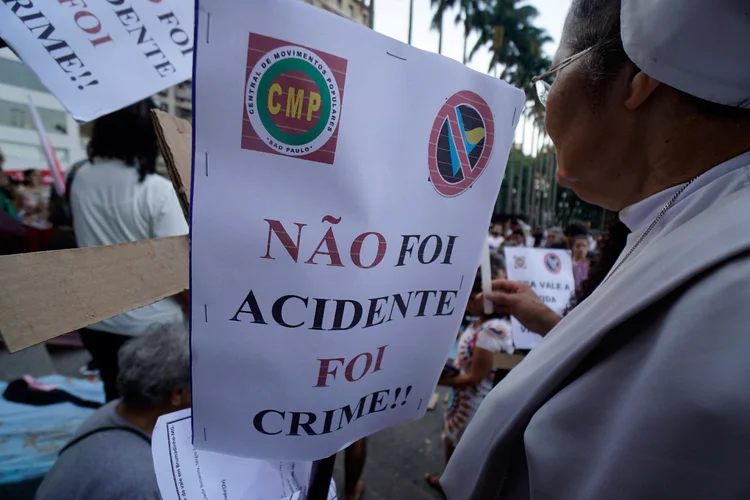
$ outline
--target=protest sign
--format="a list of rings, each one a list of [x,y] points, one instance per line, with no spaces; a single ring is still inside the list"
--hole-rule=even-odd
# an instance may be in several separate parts
[[[557,313],[562,314],[574,296],[575,284],[573,276],[571,255],[569,251],[539,248],[517,247],[504,247],[508,279],[527,283],[536,294],[543,300],[545,304]],[[532,332],[527,329],[512,316],[513,339],[516,349],[532,349],[543,337],[537,333]]]
[[[521,91],[441,56],[424,52],[296,0],[201,0],[198,15],[194,108],[194,159],[191,225],[191,282],[194,444],[196,448],[252,457],[309,460],[330,456],[348,443],[386,427],[423,416],[460,323],[474,278],[524,97]]]
[[[309,485],[312,466],[312,462],[273,462],[195,450],[192,444],[191,411],[188,409],[160,416],[152,434],[152,453],[158,486],[163,500],[196,500],[215,499],[238,500],[286,500],[304,498]],[[335,483],[330,481],[328,500],[337,499]]]
[[[0,36],[33,71],[76,120],[85,122],[114,111],[190,78],[192,73],[194,17],[193,1],[177,0],[110,0],[94,2],[83,0],[3,0],[0,4]]]

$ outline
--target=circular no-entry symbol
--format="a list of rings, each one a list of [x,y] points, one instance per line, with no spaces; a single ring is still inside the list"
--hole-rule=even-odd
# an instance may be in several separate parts
[[[474,92],[463,90],[451,96],[440,109],[432,127],[428,151],[428,160],[430,180],[439,194],[446,197],[455,197],[469,189],[485,169],[494,145],[494,123],[491,111],[485,100]]]

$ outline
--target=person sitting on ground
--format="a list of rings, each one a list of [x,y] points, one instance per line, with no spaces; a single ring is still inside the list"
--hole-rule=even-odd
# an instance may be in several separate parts
[[[182,324],[161,326],[159,330],[144,334],[124,345],[119,353],[120,370],[117,381],[121,399],[114,400],[99,409],[84,422],[69,443],[62,449],[56,462],[43,481],[36,495],[36,500],[76,500],[109,499],[150,500],[160,497],[152,460],[150,439],[158,417],[190,406],[190,361],[188,333]]]

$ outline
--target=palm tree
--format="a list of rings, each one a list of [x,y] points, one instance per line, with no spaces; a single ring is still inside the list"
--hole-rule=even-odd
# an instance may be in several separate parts
[[[460,0],[460,9],[455,21],[456,24],[463,23],[464,33],[464,43],[462,57],[463,64],[467,63],[469,59],[467,52],[468,46],[468,38],[473,31],[481,27],[478,23],[478,16],[484,6],[482,1],[478,0]]]
[[[430,0],[432,7],[436,8],[431,24],[431,28],[437,30],[439,35],[438,48],[438,53],[442,54],[443,24],[444,15],[446,11],[455,6],[457,0]]]
[[[468,39],[471,33],[476,29],[480,27],[476,21],[477,14],[483,10],[485,1],[480,0],[431,0],[431,5],[436,8],[435,13],[432,19],[432,28],[437,30],[439,34],[439,40],[438,51],[442,54],[442,42],[444,15],[447,10],[458,6],[458,12],[454,22],[457,24],[463,24],[464,32],[464,44],[462,61],[465,65],[469,58],[467,53],[468,47]]]
[[[541,51],[542,45],[553,40],[545,30],[534,25],[533,22],[540,14],[534,6],[522,4],[522,0],[493,0],[489,8],[481,9],[473,14],[473,23],[479,31],[480,36],[469,55],[469,59],[479,50],[489,45],[492,57],[487,71],[492,71],[498,65],[503,67],[500,78],[524,90],[529,101],[535,102],[536,114],[541,115],[541,106],[536,101],[531,79],[546,70],[551,62]]]

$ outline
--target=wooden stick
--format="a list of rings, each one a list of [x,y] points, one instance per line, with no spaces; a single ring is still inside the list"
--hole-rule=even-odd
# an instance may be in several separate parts
[[[192,153],[192,127],[189,122],[154,108],[151,112],[158,139],[167,167],[170,178],[177,193],[186,218],[189,222],[189,208],[191,187]]]
[[[11,353],[114,316],[129,310],[147,305],[186,290],[189,285],[189,244],[187,235],[139,241],[125,244],[4,256],[0,257],[0,332]]]

